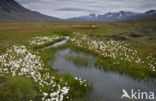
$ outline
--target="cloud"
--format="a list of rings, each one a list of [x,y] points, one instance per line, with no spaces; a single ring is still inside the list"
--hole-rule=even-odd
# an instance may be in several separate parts
[[[76,12],[74,11],[79,12],[92,12],[96,10],[85,9],[77,8],[59,8],[57,9],[56,10],[56,11],[60,11],[73,12],[73,11]]]
[[[102,14],[109,12],[119,11],[123,10],[130,11],[139,12],[143,12],[152,9],[156,9],[156,0],[15,0],[24,6],[25,7],[34,11],[37,11],[47,15],[55,16],[61,18],[67,18],[71,17],[87,15],[91,13]]]

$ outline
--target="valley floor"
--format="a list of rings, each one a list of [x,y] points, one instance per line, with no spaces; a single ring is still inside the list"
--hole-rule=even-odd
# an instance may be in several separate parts
[[[56,50],[66,47],[73,47],[74,49],[83,51],[97,57],[95,61],[95,65],[100,68],[106,71],[114,71],[120,74],[124,74],[136,79],[141,80],[152,78],[155,79],[156,77],[156,28],[156,22],[155,18],[149,18],[145,19],[140,19],[128,21],[118,22],[52,22],[54,23],[48,22],[1,22],[0,25],[0,97],[0,101],[20,100],[24,99],[30,101],[30,100],[55,101],[66,101],[76,99],[81,101],[83,97],[83,99],[88,100],[85,97],[92,87],[91,84],[84,79],[76,77],[72,75],[68,74],[58,74],[56,69],[48,64],[48,60],[52,60],[56,58],[54,54],[58,51]],[[67,60],[68,59],[77,65],[88,65],[88,60],[83,57],[79,57],[67,56]],[[65,35],[70,37],[67,43],[56,48],[52,47],[48,49],[44,48],[57,42],[65,39]]]

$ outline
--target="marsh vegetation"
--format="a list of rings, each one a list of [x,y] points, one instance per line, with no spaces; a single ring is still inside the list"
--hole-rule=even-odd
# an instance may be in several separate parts
[[[121,87],[138,88],[145,90],[155,88],[156,68],[156,39],[155,18],[149,18],[145,19],[140,19],[116,22],[42,22],[1,22],[0,25],[0,97],[2,101],[19,100],[25,99],[26,101],[33,100],[47,100],[49,99],[54,100],[58,99],[64,101],[83,100],[90,100],[90,98],[97,98],[101,101],[100,97],[103,96],[102,100],[107,98],[110,99],[109,93],[105,94],[105,90],[101,91],[101,88],[109,90],[106,88],[113,87],[115,83],[117,87],[110,91],[110,95],[115,95],[121,91]],[[59,46],[46,49],[46,47],[64,39],[67,36],[71,37],[66,44]],[[115,96],[109,101],[115,101]],[[125,85],[125,82],[129,82],[129,85]],[[97,82],[102,85],[96,85]],[[27,84],[27,86],[23,86],[23,84]]]

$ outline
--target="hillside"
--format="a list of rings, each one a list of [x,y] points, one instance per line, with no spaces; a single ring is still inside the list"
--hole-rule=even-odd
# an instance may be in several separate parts
[[[32,11],[28,9],[25,8],[16,2],[17,1],[11,0],[0,0],[0,21],[56,21],[60,20],[60,19],[53,17],[47,16],[34,11]]]

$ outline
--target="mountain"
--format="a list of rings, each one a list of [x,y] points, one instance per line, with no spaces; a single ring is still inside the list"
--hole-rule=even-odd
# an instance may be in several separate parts
[[[150,10],[146,12],[145,11],[144,16],[152,16],[150,15],[155,16],[156,16],[156,10]]]
[[[122,11],[115,13],[110,12],[102,15],[99,15],[91,14],[87,16],[77,17],[73,18],[69,18],[68,20],[73,21],[111,21],[124,20],[128,19],[139,18],[151,16],[156,16],[156,10],[152,10],[148,11],[144,13],[140,13],[130,12]]]
[[[112,12],[108,13],[107,13],[103,15],[98,15],[97,20],[109,20],[111,21],[114,20],[112,21],[117,20],[121,20],[126,19],[130,17],[138,15],[140,13],[129,12],[122,11],[115,13],[110,13]]]
[[[53,17],[44,15],[37,12],[33,11],[30,10],[25,8],[15,1],[13,0],[0,0],[0,21],[59,21],[60,19]]]
[[[97,15],[93,14],[91,14],[87,16],[77,17],[68,19],[68,20],[79,21],[95,21],[93,20],[97,19]]]

